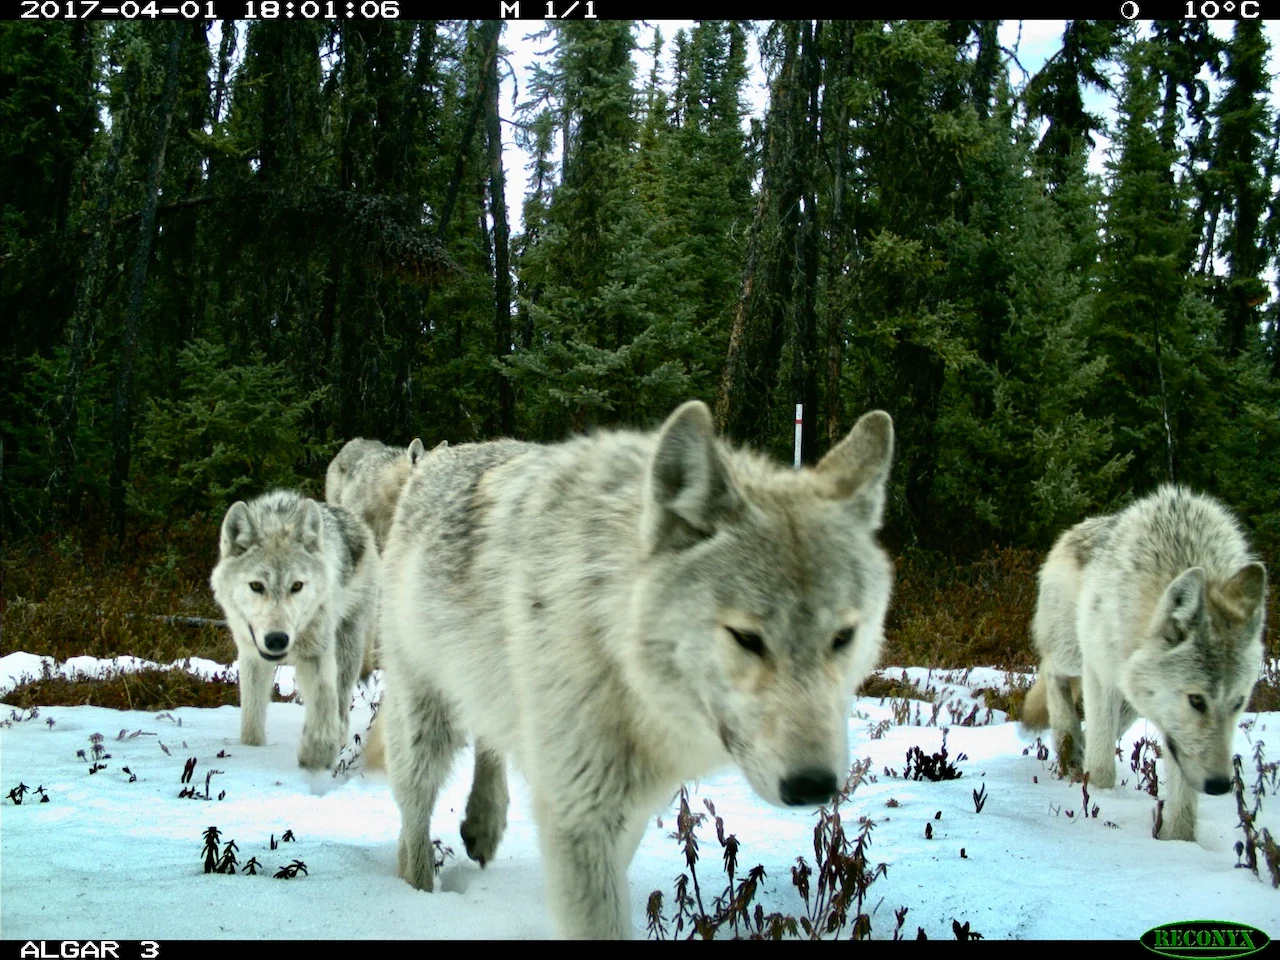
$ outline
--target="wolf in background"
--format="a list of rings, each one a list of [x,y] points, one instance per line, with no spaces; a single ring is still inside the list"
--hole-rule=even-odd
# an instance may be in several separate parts
[[[422,441],[416,437],[406,448],[388,446],[376,440],[357,438],[346,443],[326,469],[325,499],[329,504],[343,507],[357,514],[373,531],[379,551],[384,547],[401,491],[410,471],[426,454]],[[447,447],[447,441],[442,441],[435,449]]]
[[[1194,840],[1198,792],[1223,795],[1231,786],[1233,733],[1261,669],[1266,589],[1266,570],[1251,552],[1238,522],[1218,500],[1174,486],[1165,486],[1114,515],[1087,519],[1060,536],[1042,567],[1031,637],[1040,657],[1040,673],[1024,704],[1023,723],[1029,730],[1052,726],[1062,768],[1083,766],[1093,787],[1114,786],[1116,740],[1138,716],[1147,718],[1161,731],[1166,745],[1168,794],[1160,838]],[[1080,723],[1070,694],[1073,678],[1081,678],[1086,726],[1082,743]]]
[[[220,558],[209,579],[216,600],[224,612],[238,650],[242,742],[251,746],[265,744],[265,720],[277,663],[294,664],[306,711],[297,760],[303,768],[321,769],[334,763],[346,738],[352,690],[363,660],[367,641],[376,614],[379,560],[372,533],[358,517],[342,508],[316,502],[293,491],[276,490],[247,503],[241,500],[230,507],[221,526]]]
[[[325,498],[327,503],[345,508],[360,517],[373,533],[379,554],[384,547],[401,491],[411,471],[427,454],[421,439],[416,438],[405,448],[388,446],[376,440],[357,438],[346,443],[330,464],[326,473]],[[362,676],[369,674],[378,664],[376,622],[367,644],[361,671]],[[382,761],[368,753],[371,746],[376,753],[382,746],[376,740],[366,746],[366,762],[372,761],[375,766]],[[432,451],[448,447],[448,441],[442,441]]]
[[[489,771],[474,782],[462,831],[473,859],[491,858],[505,826],[507,795],[503,756],[512,755],[530,782],[555,929],[561,937],[618,938],[633,935],[626,872],[648,820],[682,782],[734,762],[763,799],[778,805],[816,805],[832,799],[848,771],[847,729],[852,695],[877,662],[891,589],[892,564],[877,542],[893,445],[892,421],[885,412],[870,412],[812,469],[793,471],[716,439],[708,407],[693,401],[675,411],[657,432],[607,432],[547,447],[508,440],[450,448],[418,465],[406,484],[385,550],[381,629],[388,686],[381,712],[390,776],[402,819],[398,855],[400,876],[419,889],[433,888],[430,816],[454,754],[472,733]]]

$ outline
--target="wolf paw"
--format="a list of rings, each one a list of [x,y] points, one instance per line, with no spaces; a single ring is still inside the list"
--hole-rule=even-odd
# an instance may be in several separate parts
[[[419,851],[415,854],[407,853],[403,838],[399,846],[398,858],[399,864],[398,875],[416,889],[432,892],[434,888],[434,859],[423,851]]]
[[[1167,825],[1161,829],[1159,836],[1159,840],[1170,840],[1195,841],[1194,830],[1187,828],[1178,828]]]
[[[332,766],[336,760],[339,753],[339,744],[319,741],[303,741],[300,745],[298,753],[298,764],[305,769],[322,769]]]
[[[260,746],[265,745],[266,741],[265,733],[260,730],[242,730],[241,737],[241,743],[245,745]]]
[[[1188,809],[1179,806],[1174,803],[1167,803],[1162,810],[1158,810],[1156,821],[1159,825],[1159,831],[1158,836],[1160,840],[1195,841],[1195,828],[1196,814],[1194,809]]]
[[[478,816],[472,813],[462,822],[460,831],[468,856],[482,867],[494,856],[505,829],[505,817]]]
[[[1068,779],[1084,774],[1083,765],[1080,759],[1059,754],[1057,758],[1059,776]]]
[[[1109,789],[1115,786],[1116,776],[1114,765],[1110,766],[1088,771],[1089,779],[1089,786],[1100,789]]]

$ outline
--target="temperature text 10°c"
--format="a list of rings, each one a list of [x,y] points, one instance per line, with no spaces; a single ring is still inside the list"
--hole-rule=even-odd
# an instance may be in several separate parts
[[[1223,15],[1230,16],[1238,10],[1240,19],[1256,19],[1260,17],[1260,0],[1204,0],[1186,0],[1185,9],[1185,14],[1187,18],[1195,19],[1199,18],[1211,20]]]

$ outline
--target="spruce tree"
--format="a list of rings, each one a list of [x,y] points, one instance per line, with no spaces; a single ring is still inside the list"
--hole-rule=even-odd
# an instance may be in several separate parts
[[[1139,495],[1156,483],[1184,480],[1194,451],[1182,449],[1194,424],[1200,429],[1210,426],[1217,405],[1207,401],[1222,372],[1211,351],[1213,313],[1184,273],[1195,238],[1187,211],[1185,188],[1170,174],[1180,156],[1164,146],[1159,135],[1160,75],[1155,68],[1155,50],[1150,42],[1130,35],[1124,52],[1125,76],[1119,104],[1119,128],[1108,166],[1110,181],[1105,220],[1106,237],[1100,265],[1101,276],[1090,331],[1094,343],[1105,354],[1109,366],[1096,394],[1099,407],[1114,412],[1117,448],[1134,456],[1123,480]]]
[[[550,439],[602,422],[647,422],[662,417],[690,393],[693,359],[699,353],[686,306],[669,294],[676,250],[660,249],[639,192],[634,149],[640,134],[632,55],[634,40],[632,24],[616,21],[585,22],[565,21],[556,26],[553,68],[542,77],[538,88],[562,138],[561,178],[542,217],[526,227],[537,232],[536,244],[525,238],[520,259],[523,305],[530,321],[529,349],[513,358],[513,373],[525,396],[523,429],[527,436]]]

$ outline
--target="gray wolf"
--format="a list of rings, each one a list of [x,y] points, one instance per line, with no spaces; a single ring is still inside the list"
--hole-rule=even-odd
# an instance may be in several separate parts
[[[357,438],[346,443],[327,468],[325,498],[329,504],[345,508],[360,517],[373,533],[379,554],[384,547],[401,491],[410,472],[427,454],[420,438],[415,438],[407,448],[390,447],[376,440]],[[376,629],[369,640],[361,670],[362,677],[370,673],[378,663]],[[433,449],[438,450],[448,446],[448,441],[443,441]],[[366,762],[373,759],[366,750]]]
[[[1231,788],[1231,743],[1236,724],[1260,673],[1267,579],[1265,569],[1250,550],[1237,519],[1215,498],[1167,485],[1114,515],[1088,519],[1066,531],[1055,543],[1041,570],[1031,637],[1040,657],[1039,676],[1025,703],[1023,724],[1032,730],[1052,726],[1061,767],[1083,767],[1094,787],[1114,786],[1116,740],[1138,716],[1150,720],[1164,736],[1167,798],[1160,838],[1194,840],[1198,793],[1223,794]],[[1071,682],[1081,679],[1085,722],[1084,737],[1071,696]]]
[[[363,660],[368,636],[376,615],[379,560],[372,533],[360,519],[343,508],[319,503],[290,490],[275,490],[247,503],[241,500],[230,507],[221,526],[220,558],[209,579],[215,598],[225,614],[238,650],[242,744],[265,744],[265,721],[276,665],[294,664],[306,711],[297,759],[301,767],[316,769],[332,765],[346,739],[352,690]]]
[[[426,455],[422,440],[415,438],[407,448],[390,447],[376,440],[357,438],[348,442],[334,458],[326,472],[325,499],[329,504],[343,507],[357,514],[373,531],[379,551],[384,547],[401,491],[410,471]],[[441,443],[436,449],[447,447],[447,441]]]
[[[708,407],[690,401],[654,432],[607,432],[546,446],[507,440],[453,447],[417,465],[404,489],[383,557],[387,572],[380,621],[388,686],[379,716],[393,790],[402,815],[398,855],[400,876],[421,890],[434,886],[430,820],[437,793],[468,733],[477,739],[477,773],[461,829],[470,856],[482,863],[493,855],[505,826],[507,793],[504,757],[511,756],[530,783],[553,920],[559,936],[613,939],[632,935],[626,872],[648,820],[685,780],[736,763],[760,797],[777,805],[817,805],[833,798],[848,771],[847,728],[852,695],[877,662],[892,582],[892,564],[877,542],[893,445],[892,419],[883,412],[868,413],[814,468],[794,471],[717,439]]]

